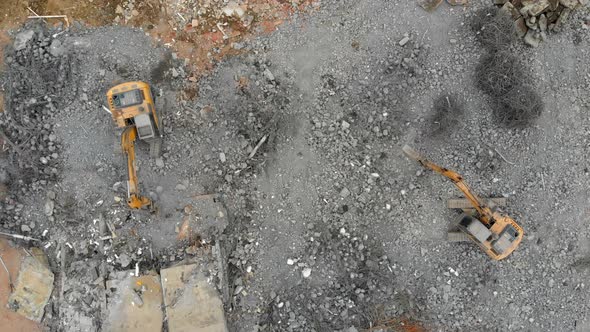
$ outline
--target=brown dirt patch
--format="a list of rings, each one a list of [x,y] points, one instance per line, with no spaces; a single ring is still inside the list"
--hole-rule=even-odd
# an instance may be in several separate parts
[[[118,24],[144,28],[154,40],[172,48],[180,58],[187,59],[190,82],[197,82],[200,76],[212,68],[219,61],[225,57],[239,54],[244,52],[238,45],[254,36],[273,32],[280,25],[288,21],[293,13],[317,10],[316,0],[296,0],[287,2],[279,0],[255,0],[245,1],[239,7],[240,13],[227,16],[227,8],[204,0],[185,0],[180,2],[155,0],[136,1],[112,0],[89,0],[85,1],[71,0],[5,0],[0,2],[0,13],[7,13],[0,24],[0,70],[3,57],[1,49],[11,41],[6,31],[22,24],[28,17],[33,15],[27,6],[38,15],[66,15],[70,23],[78,21],[94,26]],[[60,19],[50,19],[49,24],[58,24]],[[195,90],[186,94],[196,96]]]

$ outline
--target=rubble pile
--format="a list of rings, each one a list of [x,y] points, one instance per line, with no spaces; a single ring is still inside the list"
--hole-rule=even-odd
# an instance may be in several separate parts
[[[533,47],[537,47],[541,41],[545,41],[549,32],[557,32],[561,30],[568,19],[572,11],[587,4],[589,0],[494,0],[494,4],[501,6],[501,10],[510,15],[514,21],[514,26],[519,37],[524,39],[525,43]]]
[[[76,60],[64,54],[59,35],[61,27],[47,28],[34,24],[30,29],[24,30],[16,35],[14,44],[9,49],[5,60],[7,67],[5,74],[6,105],[5,112],[0,112],[0,132],[8,146],[10,164],[3,169],[10,195],[0,203],[0,221],[6,230],[21,225],[19,231],[30,232],[33,224],[22,224],[22,203],[16,196],[26,197],[36,193],[40,193],[59,178],[61,171],[61,158],[62,142],[56,134],[54,119],[63,107],[71,103],[76,92],[76,85],[72,83],[72,77],[76,72]],[[51,217],[54,208],[47,208],[46,215]]]
[[[306,237],[314,239],[304,251],[310,255],[304,259],[288,259],[287,264],[295,267],[299,270],[304,281],[278,294],[270,293],[270,303],[262,323],[262,328],[271,326],[271,330],[294,331],[306,331],[315,329],[321,331],[346,329],[350,326],[367,326],[372,323],[366,314],[383,303],[384,299],[394,295],[393,265],[387,257],[378,251],[368,236],[350,232],[344,227],[337,229],[327,229],[329,224],[335,226],[335,221],[330,221],[325,224],[309,224]],[[381,314],[389,317],[396,317],[404,308],[395,308]],[[325,283],[314,283],[305,281],[311,276],[329,281]]]

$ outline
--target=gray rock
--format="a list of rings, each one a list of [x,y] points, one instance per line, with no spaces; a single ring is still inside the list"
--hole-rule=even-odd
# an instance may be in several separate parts
[[[50,216],[52,216],[54,211],[54,201],[52,200],[47,200],[44,207],[44,214],[49,217]]]
[[[346,121],[342,121],[341,125],[342,129],[348,129],[350,126],[350,124]]]
[[[49,48],[49,53],[55,57],[58,57],[64,54],[65,53],[65,49],[60,40],[54,39]]]
[[[535,30],[529,29],[524,38],[525,43],[532,47],[538,47],[540,42],[540,38],[537,38]]]
[[[47,191],[47,194],[46,195],[49,200],[55,200],[56,196],[55,192],[51,191]]]
[[[265,69],[263,73],[268,80],[273,81],[275,80],[275,78],[271,71],[267,68],[268,69]]]
[[[27,233],[31,231],[31,228],[27,225],[21,225],[21,231]]]
[[[311,268],[304,268],[302,271],[302,276],[305,278],[309,278],[311,274],[312,271]]]
[[[404,46],[410,41],[410,38],[407,36],[406,36],[401,40],[399,41],[399,45],[403,47]]]
[[[162,158],[156,158],[155,163],[158,168],[160,168],[164,167],[164,162]]]
[[[225,153],[221,152],[219,155],[220,161],[224,163],[225,161],[226,163],[226,158]]]
[[[15,41],[13,45],[14,49],[17,51],[19,51],[25,48],[28,41],[30,41],[33,37],[35,33],[33,30],[27,30],[19,33],[15,36]]]
[[[125,253],[121,253],[118,258],[118,263],[122,266],[120,267],[124,268],[130,265],[131,261],[131,259],[129,255]]]
[[[344,198],[348,197],[350,195],[350,191],[345,187],[341,190],[340,195],[343,199]]]
[[[179,75],[179,73],[177,69],[176,68],[172,68],[172,74],[173,78],[177,78]]]
[[[539,23],[539,27],[542,33],[547,31],[548,23],[547,16],[546,18],[545,14],[541,14],[539,18],[538,25]]]

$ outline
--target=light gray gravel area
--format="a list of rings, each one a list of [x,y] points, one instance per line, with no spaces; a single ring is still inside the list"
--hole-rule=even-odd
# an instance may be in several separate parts
[[[590,36],[584,22],[588,7],[575,12],[560,34],[551,34],[537,49],[514,43],[507,52],[522,59],[532,88],[542,97],[544,111],[526,126],[508,127],[494,116],[493,101],[477,87],[476,67],[486,52],[470,25],[480,9],[492,6],[486,1],[473,1],[468,7],[442,5],[430,14],[411,1],[322,1],[318,11],[298,15],[271,34],[243,43],[244,54],[225,59],[199,81],[197,98],[186,101],[180,92],[188,87],[183,62],[169,50],[152,42],[143,31],[120,27],[76,28],[52,38],[57,31],[34,25],[23,28],[17,51],[10,50],[3,80],[14,88],[7,93],[8,111],[0,116],[0,128],[27,152],[11,152],[0,164],[6,170],[10,195],[0,206],[0,226],[42,238],[50,258],[68,241],[72,243],[70,270],[84,277],[67,285],[68,309],[51,311],[55,326],[71,323],[69,328],[100,329],[98,301],[83,303],[73,295],[88,292],[82,259],[111,274],[138,265],[144,271],[166,267],[198,255],[176,238],[187,206],[196,195],[218,193],[230,216],[225,230],[203,232],[204,244],[219,243],[225,253],[229,292],[224,304],[230,331],[353,331],[412,323],[434,331],[589,331],[590,235],[589,157],[590,149]],[[150,159],[146,146],[138,144],[138,165],[141,187],[159,205],[159,213],[131,212],[124,203],[126,192],[124,159],[118,151],[119,131],[102,107],[109,86],[127,80],[145,80],[154,87],[164,113],[164,149],[161,158]],[[447,230],[457,213],[446,208],[447,199],[461,196],[451,182],[407,159],[400,149],[407,143],[439,164],[459,172],[479,195],[507,197],[507,211],[526,231],[522,244],[506,261],[492,261],[472,243],[447,243]],[[122,238],[98,247],[100,217],[113,225]],[[436,106],[441,99],[461,108],[452,112]],[[211,280],[225,280],[219,271],[212,271]]]

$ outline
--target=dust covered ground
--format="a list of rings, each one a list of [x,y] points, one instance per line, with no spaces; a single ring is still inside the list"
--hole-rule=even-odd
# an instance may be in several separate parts
[[[0,210],[2,230],[40,238],[56,275],[56,287],[43,322],[49,331],[101,330],[105,313],[96,279],[138,266],[143,272],[198,258],[214,243],[222,244],[224,271],[211,270],[223,297],[230,331],[325,331],[396,330],[416,324],[433,331],[589,331],[590,248],[589,213],[590,51],[588,7],[573,12],[565,28],[534,49],[515,42],[507,51],[518,59],[529,89],[541,97],[543,110],[524,124],[512,126],[498,118],[493,99],[479,89],[478,64],[488,53],[471,26],[480,9],[490,7],[487,1],[474,1],[468,8],[444,6],[429,14],[412,2],[364,1],[323,1],[315,12],[296,16],[271,34],[252,39],[240,47],[243,53],[222,61],[200,79],[196,90],[185,62],[177,53],[152,40],[142,29],[117,26],[92,28],[74,24],[68,31],[30,22],[19,30],[21,44],[7,47],[1,81],[5,99],[0,121],[3,137],[0,180],[7,188]],[[526,230],[522,244],[507,260],[493,262],[472,244],[447,243],[446,232],[456,213],[446,208],[446,199],[460,196],[449,181],[422,168],[401,154],[401,146],[409,144],[442,165],[458,171],[482,195],[508,197],[506,211]],[[102,108],[105,93],[114,83],[140,79],[154,86],[164,114],[165,142],[162,158],[150,159],[147,147],[139,143],[137,161],[142,190],[155,200],[160,212],[130,211],[125,203],[126,162],[118,149],[120,131]],[[195,195],[218,193],[230,216],[228,226],[204,228],[198,239],[181,240],[179,233],[186,206]],[[118,238],[101,241],[103,223],[112,225]]]

